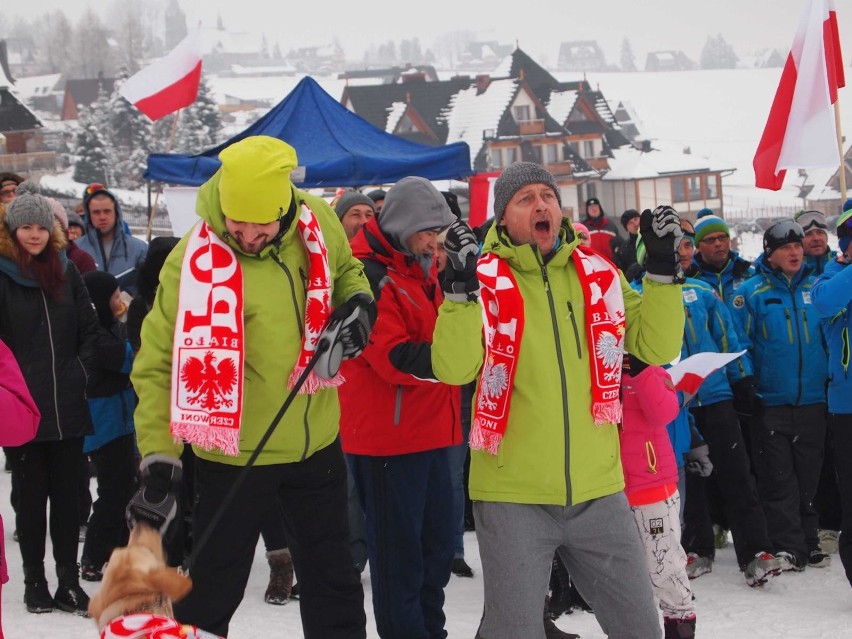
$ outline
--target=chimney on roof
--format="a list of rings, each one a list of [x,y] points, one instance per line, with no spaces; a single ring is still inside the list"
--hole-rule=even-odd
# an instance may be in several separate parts
[[[418,72],[408,73],[403,73],[401,76],[401,81],[403,84],[420,83],[426,82],[426,76],[425,72],[419,71]]]
[[[6,40],[0,40],[0,68],[4,72],[6,76],[13,85],[15,80],[12,75],[9,66],[8,59],[8,55],[7,44]]]
[[[486,91],[491,82],[491,78],[489,74],[478,74],[475,80],[475,84],[477,91],[476,95],[480,95]]]

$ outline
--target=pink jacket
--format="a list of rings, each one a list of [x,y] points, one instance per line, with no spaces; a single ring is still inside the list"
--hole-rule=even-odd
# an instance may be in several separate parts
[[[625,491],[630,501],[630,495],[639,491],[678,483],[678,469],[666,426],[674,420],[679,410],[677,394],[671,385],[668,373],[659,366],[649,366],[634,378],[625,372],[622,377],[623,420],[620,432],[621,458],[625,476]]]
[[[0,340],[0,413],[2,420],[0,427],[0,446],[19,446],[31,440],[35,437],[40,419],[40,413],[26,386],[22,373],[12,351]],[[8,579],[7,567],[5,558],[4,537],[2,518],[0,518],[0,584],[6,583]]]

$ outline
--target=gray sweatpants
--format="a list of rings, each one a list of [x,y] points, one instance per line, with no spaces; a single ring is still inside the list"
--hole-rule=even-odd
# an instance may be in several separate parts
[[[494,502],[474,502],[476,529],[483,572],[485,599],[484,618],[479,633],[482,639],[545,639],[541,610],[548,590],[551,563],[557,547],[564,546],[560,554],[580,593],[593,608],[600,627],[612,639],[659,639],[662,633],[643,550],[630,509],[623,492],[569,507],[518,504]]]

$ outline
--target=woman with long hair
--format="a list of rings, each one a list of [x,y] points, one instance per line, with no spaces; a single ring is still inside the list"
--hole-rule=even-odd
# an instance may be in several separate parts
[[[78,269],[67,259],[64,249],[66,240],[48,202],[32,182],[24,182],[17,188],[17,197],[0,211],[0,338],[11,348],[42,417],[34,440],[20,446],[7,448],[17,500],[16,521],[25,582],[24,602],[29,613],[51,612],[55,608],[80,615],[87,615],[88,597],[78,582],[78,471],[84,436],[93,430],[86,399],[87,365],[95,359],[98,321]],[[51,597],[43,566],[48,528],[48,501],[50,534],[59,585]]]

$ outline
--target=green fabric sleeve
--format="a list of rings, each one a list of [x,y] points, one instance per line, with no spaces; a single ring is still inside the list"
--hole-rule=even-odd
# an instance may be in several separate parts
[[[641,295],[630,287],[624,276],[620,274],[622,291],[624,296],[627,328],[626,343],[627,351],[647,363],[653,365],[661,365],[671,362],[680,354],[683,332],[685,315],[683,310],[682,289],[680,285],[659,283],[645,278],[643,284],[643,294]]]
[[[468,383],[476,378],[482,365],[484,356],[482,314],[482,308],[479,302],[454,302],[445,300],[440,307],[432,345],[432,367],[437,378],[442,382],[453,385],[460,385]]]

